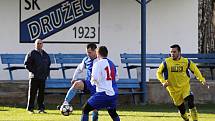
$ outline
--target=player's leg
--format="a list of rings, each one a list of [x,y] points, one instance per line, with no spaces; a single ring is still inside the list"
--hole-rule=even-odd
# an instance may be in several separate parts
[[[95,84],[93,87],[91,83],[91,82],[86,80],[84,83],[85,84],[84,87],[84,92],[86,93],[90,93],[91,96],[95,94],[96,93],[96,89]],[[98,121],[98,115],[99,115],[97,110],[93,110],[92,115],[92,121]]]
[[[92,121],[98,121],[98,111],[97,110],[93,110],[92,115]]]
[[[185,101],[189,102],[188,103],[189,110],[192,118],[194,120],[192,121],[197,121],[198,119],[198,115],[197,110],[194,103],[194,97],[192,93],[190,95],[185,98]]]
[[[64,100],[63,106],[64,105],[68,105],[69,104],[76,94],[78,90],[83,90],[84,88],[84,84],[82,80],[77,80],[79,81],[75,81],[72,86],[68,91]]]
[[[189,118],[187,114],[186,113],[186,109],[184,104],[183,91],[180,91],[176,93],[174,92],[175,93],[170,93],[170,95],[174,103],[177,107],[179,110],[181,116],[184,120],[185,121],[189,121]]]
[[[89,119],[89,112],[95,109],[88,103],[85,103],[85,104],[82,109],[82,112],[81,121],[88,121]]]
[[[114,121],[120,121],[120,119],[117,113],[115,108],[113,109],[108,109],[108,112],[111,117],[113,120]]]
[[[185,121],[189,121],[189,118],[186,112],[186,109],[184,103],[183,103],[179,106],[177,106],[177,107],[180,112],[181,116],[184,120]]]

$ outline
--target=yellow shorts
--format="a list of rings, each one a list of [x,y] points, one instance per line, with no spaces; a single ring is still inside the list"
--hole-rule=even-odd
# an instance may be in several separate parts
[[[184,88],[179,91],[175,92],[169,92],[170,95],[173,101],[176,106],[179,106],[183,103],[185,98],[190,95],[190,87],[188,86]]]

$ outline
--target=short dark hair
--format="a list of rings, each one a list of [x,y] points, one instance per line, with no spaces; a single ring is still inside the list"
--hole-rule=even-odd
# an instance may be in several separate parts
[[[103,46],[100,46],[98,49],[98,53],[103,57],[107,57],[108,55],[108,51],[107,47]]]
[[[177,48],[178,51],[181,52],[181,47],[177,44],[173,44],[175,45],[171,45],[170,48]]]
[[[92,48],[90,49],[95,50],[97,47],[98,46],[94,43],[90,43],[87,45],[87,49]]]

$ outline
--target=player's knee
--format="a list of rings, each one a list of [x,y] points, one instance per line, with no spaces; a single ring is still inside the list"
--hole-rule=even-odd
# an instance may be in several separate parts
[[[90,104],[87,103],[83,105],[85,106],[82,107],[82,113],[85,114],[90,114],[88,113],[94,109]]]
[[[177,106],[177,107],[182,115],[185,114],[186,110],[184,103],[183,103],[179,106]]]
[[[195,107],[194,100],[194,96],[193,95],[189,95],[186,99],[188,101],[188,105],[189,109],[191,109]]]
[[[78,81],[74,82],[74,83],[72,87],[75,89],[81,90],[83,85],[83,82],[81,81]]]
[[[116,109],[108,109],[108,112],[112,119],[116,118],[117,116],[118,118],[118,115],[116,111]]]

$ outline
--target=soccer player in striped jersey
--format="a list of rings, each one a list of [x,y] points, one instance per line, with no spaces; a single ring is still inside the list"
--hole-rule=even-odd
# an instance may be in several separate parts
[[[91,79],[91,84],[96,86],[96,93],[92,96],[90,97],[86,103],[83,108],[82,114],[81,121],[88,121],[88,115],[90,111],[95,110],[93,109],[99,110],[103,108],[106,108],[113,121],[120,121],[120,119],[116,111],[116,107],[118,94],[118,89],[116,84],[117,72],[116,68],[112,61],[107,58],[108,52],[107,48],[104,46],[102,46],[97,49],[97,56],[99,59],[93,66],[92,74]]]
[[[171,46],[170,47],[170,51],[171,57],[164,59],[166,60],[162,63],[161,63],[157,71],[157,77],[165,88],[166,88],[170,95],[175,105],[179,109],[181,116],[184,120],[185,121],[189,121],[189,117],[186,113],[185,105],[185,101],[188,102],[188,106],[190,111],[191,117],[193,121],[197,121],[198,117],[197,110],[194,103],[194,96],[190,89],[190,79],[189,70],[194,73],[194,74],[200,82],[204,85],[208,85],[205,80],[201,73],[195,64],[190,60],[181,56],[181,49],[179,45],[175,44]]]
[[[76,94],[78,90],[82,90],[86,93],[90,93],[90,95],[93,95],[96,91],[95,86],[93,86],[90,82],[92,70],[93,64],[98,61],[96,53],[96,49],[97,47],[95,43],[89,43],[87,46],[86,51],[87,55],[78,66],[75,71],[71,82],[72,84],[71,88],[68,91],[63,103],[63,105],[69,105],[69,104]],[[95,109],[92,114],[92,121],[97,121],[98,119],[98,113]],[[85,68],[86,70],[86,80],[79,80],[77,79],[81,77],[80,76],[84,71]]]

